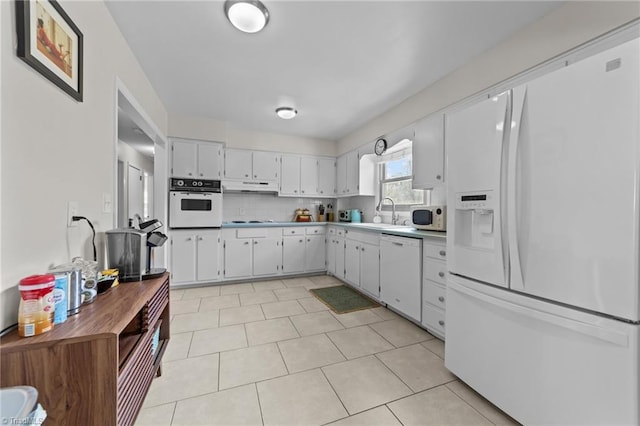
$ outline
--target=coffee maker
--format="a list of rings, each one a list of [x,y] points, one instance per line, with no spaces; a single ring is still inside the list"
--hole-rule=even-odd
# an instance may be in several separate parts
[[[158,277],[166,272],[166,268],[151,268],[151,248],[162,246],[167,239],[166,235],[154,231],[162,226],[158,220],[154,219],[149,221],[140,223],[135,227],[114,229],[106,231],[107,239],[107,258],[108,268],[114,268],[119,270],[119,282],[136,281]]]

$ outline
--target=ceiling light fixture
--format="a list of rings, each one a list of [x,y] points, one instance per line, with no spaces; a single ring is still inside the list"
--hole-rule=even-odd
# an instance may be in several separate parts
[[[267,24],[269,20],[269,13],[266,7],[258,0],[225,0],[224,7],[225,14],[231,23],[239,30],[248,33],[256,33],[263,29]]]
[[[285,119],[290,119],[294,118],[297,114],[297,110],[293,108],[289,107],[280,107],[276,109],[276,113],[280,118]]]

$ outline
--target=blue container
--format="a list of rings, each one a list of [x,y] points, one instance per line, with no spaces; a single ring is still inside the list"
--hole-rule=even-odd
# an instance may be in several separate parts
[[[354,223],[361,223],[362,219],[360,210],[356,209],[353,209],[351,212],[351,222]]]
[[[67,296],[69,275],[65,273],[60,274],[55,274],[55,283],[53,292],[54,302],[54,324],[59,324],[65,322],[67,319]]]

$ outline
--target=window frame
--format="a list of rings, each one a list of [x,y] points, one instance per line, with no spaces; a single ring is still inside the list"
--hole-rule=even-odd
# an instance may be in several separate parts
[[[378,174],[379,172],[378,187],[378,202],[383,199],[383,190],[384,184],[405,181],[409,181],[412,183],[414,177],[413,170],[413,153],[409,147],[406,154],[401,156],[397,159],[385,161],[384,160],[379,163]],[[386,165],[389,161],[399,160],[407,157],[411,158],[411,174],[387,179],[384,178]],[[409,204],[395,204],[395,208],[396,212],[401,211],[409,211],[412,206],[421,205],[425,203],[428,196],[426,190],[413,189],[417,191],[422,191],[423,195],[422,202]],[[380,211],[390,212],[393,210],[391,204],[380,204]]]

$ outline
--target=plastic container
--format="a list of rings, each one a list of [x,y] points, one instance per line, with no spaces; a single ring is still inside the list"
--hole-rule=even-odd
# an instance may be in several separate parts
[[[69,280],[69,274],[65,273],[55,273],[55,284],[53,294],[55,307],[54,314],[54,324],[59,324],[65,322],[67,319],[67,303]]]
[[[55,277],[52,273],[51,274],[35,275],[27,277],[21,280],[19,284],[19,290],[21,296],[18,317],[18,332],[20,337],[28,337],[42,334],[53,329],[54,325],[54,314],[55,306],[54,295]]]

